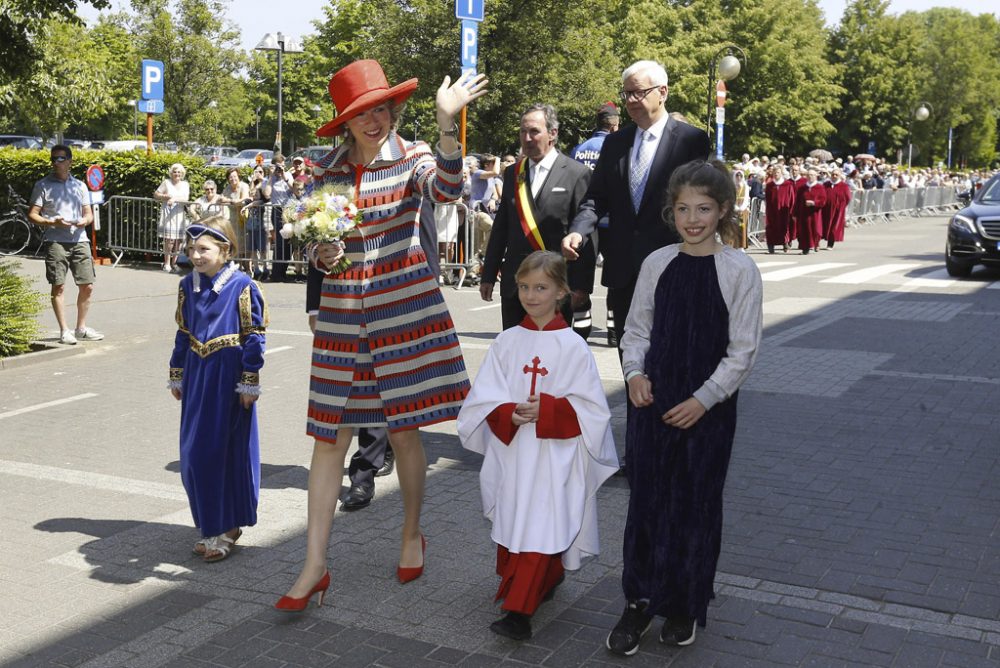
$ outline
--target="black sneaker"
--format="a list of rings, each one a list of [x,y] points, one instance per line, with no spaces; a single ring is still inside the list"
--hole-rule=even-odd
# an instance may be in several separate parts
[[[530,616],[520,613],[511,611],[506,614],[506,616],[490,624],[490,630],[499,635],[518,641],[523,641],[532,638],[532,631],[530,621]]]
[[[617,624],[607,637],[606,646],[611,652],[624,656],[632,656],[637,652],[643,635],[647,632],[651,624],[653,617],[645,612],[646,608],[646,602],[629,602]]]
[[[678,617],[676,618],[667,618],[660,633],[659,641],[664,644],[675,646],[687,646],[693,644],[695,640],[696,630],[696,620],[686,617]]]

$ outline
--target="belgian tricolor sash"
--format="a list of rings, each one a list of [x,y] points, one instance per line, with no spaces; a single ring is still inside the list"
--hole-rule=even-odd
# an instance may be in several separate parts
[[[516,176],[517,190],[515,198],[521,227],[530,246],[535,250],[545,250],[544,242],[536,223],[535,206],[528,187],[527,181],[528,159],[523,157],[516,167]]]

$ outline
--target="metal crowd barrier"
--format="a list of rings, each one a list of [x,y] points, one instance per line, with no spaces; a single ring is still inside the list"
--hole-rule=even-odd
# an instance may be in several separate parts
[[[855,226],[889,221],[902,216],[918,216],[930,213],[937,213],[961,207],[958,196],[959,188],[950,186],[930,186],[928,187],[916,188],[857,190],[853,191],[846,215],[848,226]]]
[[[904,216],[917,216],[955,210],[961,207],[958,195],[962,188],[950,186],[930,186],[919,188],[854,190],[846,214],[846,222],[849,227],[888,221]],[[764,247],[765,208],[763,200],[756,198],[751,200],[747,234],[749,243],[757,247]]]
[[[149,198],[114,196],[105,204],[105,222],[108,232],[108,244],[114,259],[113,265],[117,266],[128,253],[162,255],[163,245],[158,230],[163,205],[159,201]],[[304,268],[306,263],[299,252],[299,243],[290,240],[288,258],[278,256],[284,247],[270,237],[278,235],[273,222],[273,204],[254,202],[243,209],[244,214],[236,224],[238,252],[235,259],[249,268],[256,265],[265,270],[275,261],[287,262],[290,267]],[[203,211],[196,202],[177,202],[184,207],[186,224],[194,223],[198,218],[213,212],[214,206]],[[225,214],[229,205],[219,205],[218,212]]]
[[[444,242],[438,241],[440,250],[440,244],[449,243],[455,244],[453,261],[448,261],[439,251],[440,267],[442,278],[447,277],[453,272],[457,272],[457,277],[453,283],[454,290],[458,290],[466,283],[467,279],[473,284],[479,280],[477,276],[473,281],[473,272],[480,264],[478,253],[483,236],[477,228],[474,212],[470,209],[462,201],[453,203],[458,207],[459,219],[459,226],[455,239],[449,239]]]

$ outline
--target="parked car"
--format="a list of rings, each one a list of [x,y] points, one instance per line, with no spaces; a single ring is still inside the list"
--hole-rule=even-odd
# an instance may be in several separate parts
[[[293,152],[287,159],[288,165],[296,157],[303,157],[306,166],[311,167],[318,160],[326,155],[336,147],[325,145],[318,145],[316,146],[310,146]]]
[[[40,138],[31,136],[13,135],[0,135],[0,147],[7,147],[31,149],[42,149],[43,145]]]
[[[945,253],[946,268],[949,275],[957,277],[965,277],[970,275],[975,264],[1000,268],[1000,175],[996,175],[986,181],[974,196],[970,204],[953,215],[949,223]]]
[[[105,150],[121,152],[126,151],[140,150],[145,151],[147,147],[147,142],[144,140],[114,140],[114,141],[105,141],[102,148]]]
[[[199,149],[195,154],[205,160],[206,164],[214,165],[222,158],[235,156],[239,151],[235,147],[227,146],[207,146]]]
[[[226,167],[234,166],[239,167],[243,167],[257,164],[257,155],[261,156],[261,162],[265,164],[269,164],[274,154],[273,150],[265,149],[246,149],[233,156],[220,158],[214,164],[215,166]]]

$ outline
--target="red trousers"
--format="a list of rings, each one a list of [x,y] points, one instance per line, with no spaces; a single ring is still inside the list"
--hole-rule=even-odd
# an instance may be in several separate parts
[[[561,561],[561,554],[550,555],[534,552],[511,553],[504,546],[498,545],[496,573],[502,578],[494,601],[504,600],[501,609],[531,615],[536,611],[542,600],[562,579],[564,571]]]

